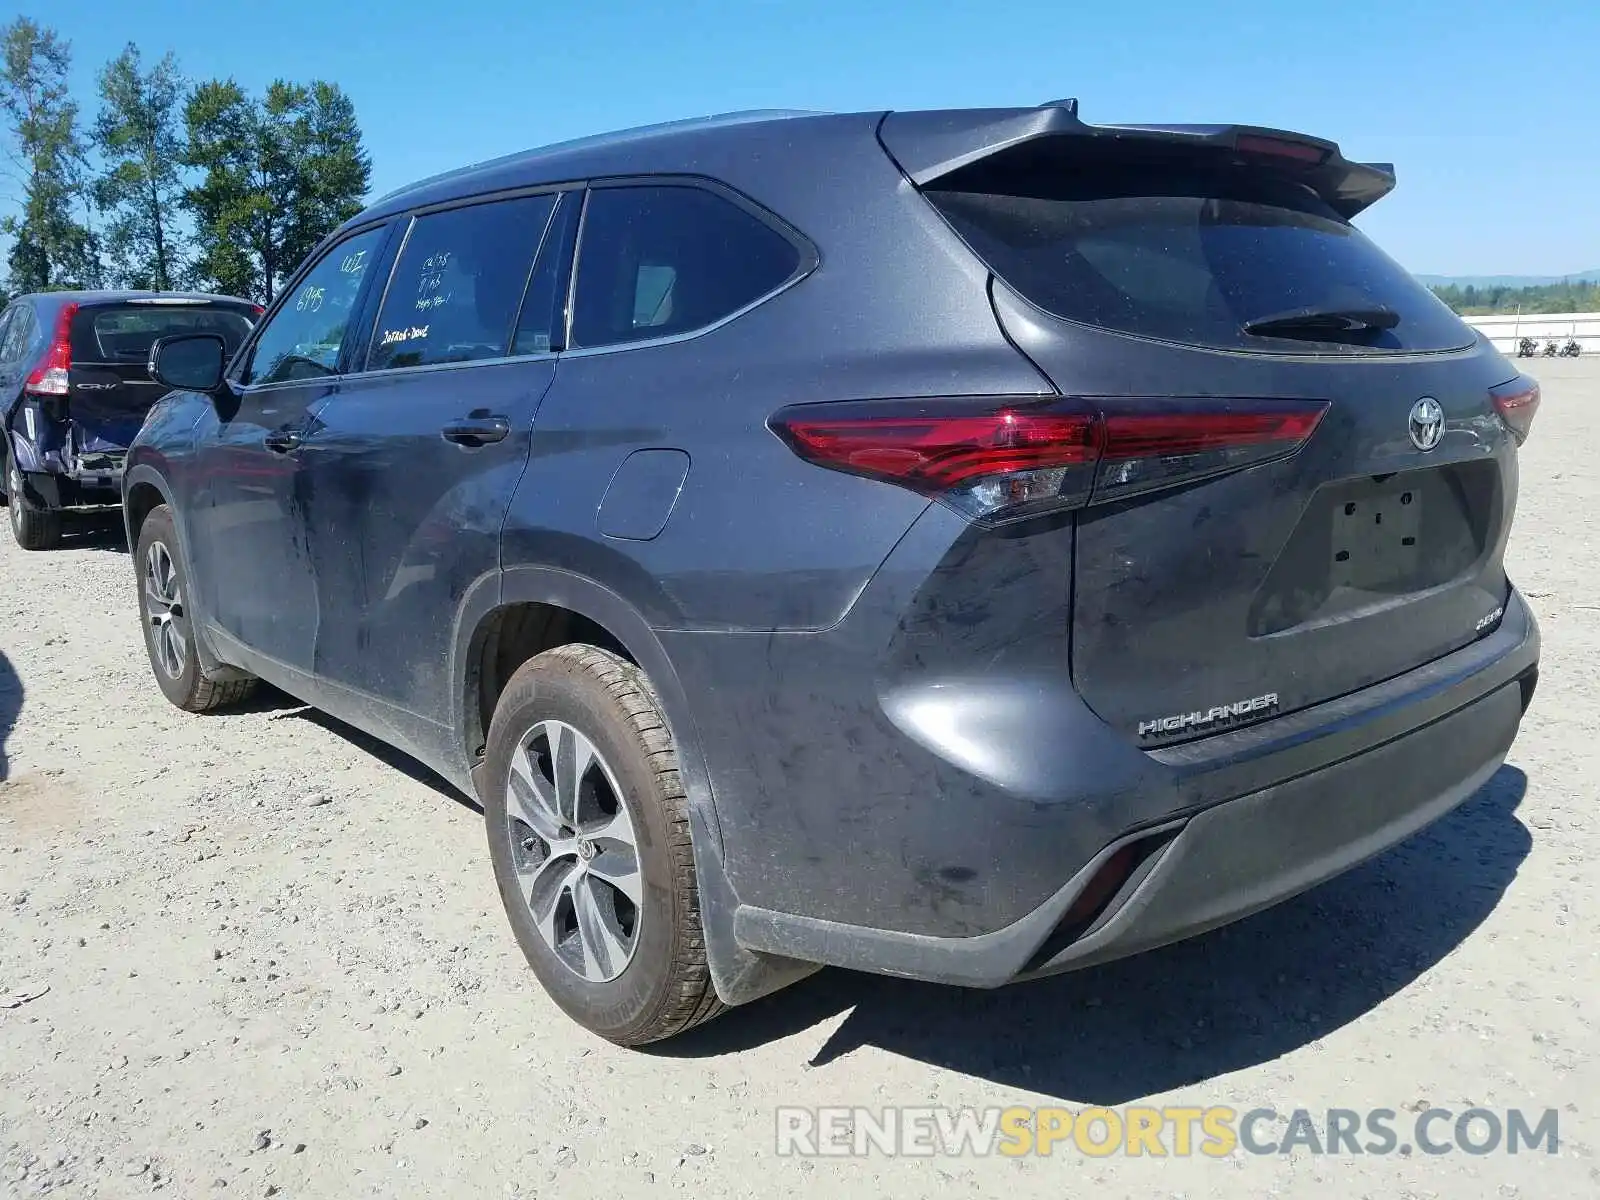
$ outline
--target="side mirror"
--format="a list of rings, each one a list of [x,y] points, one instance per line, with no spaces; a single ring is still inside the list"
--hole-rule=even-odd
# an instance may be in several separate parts
[[[208,393],[216,392],[221,386],[226,362],[226,345],[220,334],[196,333],[164,337],[154,342],[149,355],[148,370],[152,379],[168,388]]]

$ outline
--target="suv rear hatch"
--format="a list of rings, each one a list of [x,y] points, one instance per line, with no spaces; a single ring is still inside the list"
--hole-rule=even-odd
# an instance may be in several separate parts
[[[119,455],[134,439],[147,412],[165,390],[148,375],[150,346],[159,338],[185,333],[210,332],[223,336],[230,357],[244,340],[260,310],[246,301],[221,298],[156,296],[80,305],[71,322],[67,413],[73,423],[73,448],[81,459],[103,454]]]
[[[1145,746],[1168,744],[1337,697],[1419,666],[1492,630],[1507,596],[1502,560],[1516,489],[1515,439],[1497,413],[1494,392],[1517,372],[1348,221],[1393,186],[1389,169],[1347,162],[1334,144],[1258,128],[1088,127],[1070,107],[1015,113],[889,115],[880,131],[886,150],[991,271],[996,315],[1009,336],[1064,396],[1084,398],[1110,430],[1189,413],[1202,420],[1296,403],[1313,417],[1308,437],[1241,469],[1181,452],[1142,463],[1142,485],[1105,458],[1062,553],[1073,553],[1071,671],[1076,689],[1102,718]]]

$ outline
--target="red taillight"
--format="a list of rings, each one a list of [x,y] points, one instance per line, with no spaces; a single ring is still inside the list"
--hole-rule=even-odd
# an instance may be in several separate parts
[[[24,390],[35,395],[64,396],[68,394],[71,359],[70,342],[70,326],[80,306],[75,302],[64,305],[58,313],[50,344],[39,364],[28,376],[24,385]]]
[[[1291,160],[1309,165],[1321,164],[1328,156],[1329,151],[1316,145],[1291,139],[1251,134],[1239,134],[1235,141],[1235,148],[1239,152]]]
[[[1540,402],[1540,388],[1537,382],[1528,376],[1520,376],[1515,380],[1491,389],[1491,396],[1496,410],[1519,444],[1523,443],[1528,436]]]
[[[1239,399],[1105,401],[1106,448],[1093,495],[1095,501],[1104,501],[1206,477],[1278,458],[1294,451],[1312,435],[1328,407],[1325,402]]]
[[[974,518],[990,522],[1017,519],[1040,511],[1118,498],[1262,462],[1292,452],[1310,436],[1327,407],[1323,402],[1236,400],[1120,400],[1097,403],[1075,398],[1006,397],[882,401],[794,406],[775,415],[770,425],[801,458],[820,466],[888,481],[943,499]]]
[[[252,304],[251,307],[253,311],[254,319],[258,320],[264,314],[265,309],[262,305],[256,304]]]
[[[1023,399],[987,412],[974,412],[970,402],[930,400],[859,404],[800,406],[781,413],[773,425],[802,458],[831,468],[898,481],[917,490],[940,492],[980,476],[1041,467],[1093,464],[1099,452],[1098,415],[1091,411],[1053,411]]]

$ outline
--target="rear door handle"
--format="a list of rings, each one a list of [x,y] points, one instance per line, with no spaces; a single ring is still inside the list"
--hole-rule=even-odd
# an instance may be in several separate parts
[[[263,439],[263,445],[268,449],[277,453],[286,453],[298,447],[302,441],[302,435],[298,432],[290,430],[284,430],[267,434]]]
[[[446,440],[459,445],[470,447],[478,447],[502,441],[509,435],[511,424],[508,418],[496,415],[480,417],[473,416],[450,423],[441,429],[441,436]]]

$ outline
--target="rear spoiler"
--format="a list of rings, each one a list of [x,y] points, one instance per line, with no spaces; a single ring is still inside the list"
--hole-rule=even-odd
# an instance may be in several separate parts
[[[1292,170],[1341,216],[1351,218],[1389,193],[1396,183],[1392,164],[1360,163],[1345,159],[1336,143],[1306,135],[1263,127],[1232,125],[1090,125],[1079,119],[1076,100],[1062,100],[1034,109],[961,110],[888,113],[879,126],[880,143],[919,189],[981,160],[1025,144],[1047,139],[1073,137],[1126,143],[1135,141],[1231,151],[1243,162],[1275,162]]]

